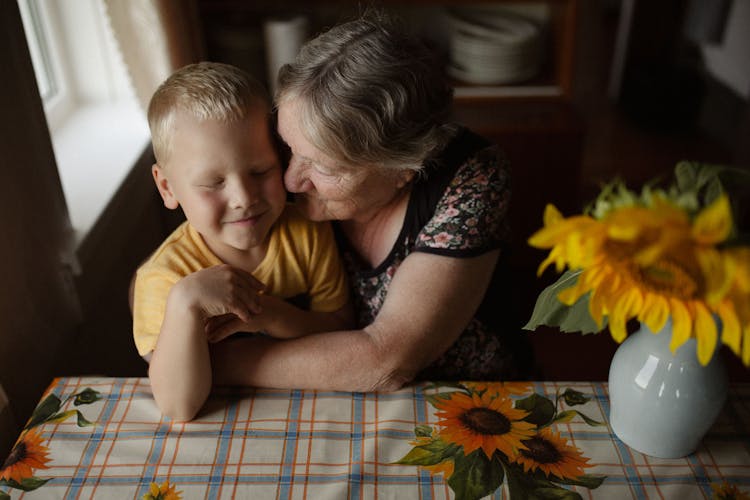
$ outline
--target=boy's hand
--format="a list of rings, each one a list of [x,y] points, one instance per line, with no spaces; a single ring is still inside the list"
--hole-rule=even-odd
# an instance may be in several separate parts
[[[205,321],[205,330],[207,337],[209,343],[217,343],[238,332],[246,332],[253,333],[262,330],[259,326],[255,324],[257,321],[248,322],[244,321],[234,314],[227,314],[220,316],[214,316]]]
[[[261,332],[276,338],[283,339],[295,338],[303,335],[302,331],[290,331],[279,328],[279,323],[283,322],[283,318],[293,313],[293,307],[281,298],[268,295],[260,295],[258,298],[263,312],[253,316],[249,321],[245,321],[233,313],[209,318],[205,323],[205,329],[209,342],[216,343],[238,332]]]
[[[189,310],[197,313],[200,319],[205,321],[217,316],[231,315],[245,322],[252,322],[252,317],[262,312],[258,296],[265,288],[264,284],[259,281],[249,273],[240,269],[227,265],[218,265],[191,274],[181,279],[173,288],[167,302],[177,301]]]

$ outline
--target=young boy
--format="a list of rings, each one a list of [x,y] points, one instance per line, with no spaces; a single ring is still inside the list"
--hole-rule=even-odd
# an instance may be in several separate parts
[[[183,208],[187,221],[175,230],[137,272],[134,293],[134,337],[139,353],[150,362],[149,375],[155,400],[164,414],[177,420],[191,420],[208,397],[212,384],[210,345],[236,332],[261,332],[277,338],[290,338],[315,332],[340,329],[352,326],[346,279],[329,226],[309,222],[288,205],[282,181],[282,167],[270,133],[270,100],[262,86],[236,67],[206,62],[180,68],[157,89],[147,110],[156,162],[152,169],[153,178],[167,209]],[[296,307],[284,299],[295,299],[307,297],[310,311]]]

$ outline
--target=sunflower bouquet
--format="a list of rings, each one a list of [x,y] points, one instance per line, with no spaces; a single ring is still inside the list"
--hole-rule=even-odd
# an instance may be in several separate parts
[[[544,214],[544,226],[527,240],[532,247],[551,250],[538,269],[539,276],[553,263],[560,278],[540,294],[526,329],[532,330],[541,325],[558,327],[563,331],[597,333],[608,327],[613,338],[619,343],[626,339],[628,320],[636,319],[655,332],[661,331],[669,318],[673,322],[670,349],[674,352],[689,338],[696,338],[698,360],[705,366],[721,342],[738,355],[746,366],[750,365],[750,242],[736,223],[741,206],[739,196],[733,206],[726,188],[744,185],[746,189],[737,193],[741,196],[750,194],[750,174],[745,170],[683,162],[676,165],[673,183],[664,189],[650,183],[637,194],[618,181],[604,187],[595,201],[580,215],[565,217],[552,205],[547,205]]]

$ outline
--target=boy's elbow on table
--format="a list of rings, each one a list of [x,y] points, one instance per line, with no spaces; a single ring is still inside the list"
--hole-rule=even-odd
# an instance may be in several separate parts
[[[190,406],[170,405],[171,406],[159,407],[163,416],[167,417],[176,422],[188,422],[193,420],[197,415],[201,407],[202,406],[194,407]]]

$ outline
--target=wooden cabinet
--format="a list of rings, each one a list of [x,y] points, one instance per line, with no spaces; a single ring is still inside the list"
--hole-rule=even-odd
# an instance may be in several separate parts
[[[457,100],[481,98],[498,99],[516,98],[567,99],[571,93],[577,0],[504,0],[467,2],[439,0],[384,0],[375,5],[395,14],[411,30],[417,33],[434,46],[447,62],[452,30],[450,20],[451,13],[457,10],[498,9],[524,16],[540,26],[543,35],[541,68],[535,76],[523,82],[504,85],[472,84],[453,78]],[[354,18],[364,9],[361,3],[353,0],[318,0],[314,1],[292,0],[258,0],[251,2],[240,0],[199,0],[201,22],[205,38],[208,59],[230,62],[245,69],[263,81],[269,81],[263,25],[269,20],[303,16],[307,23],[309,37],[337,23]]]

